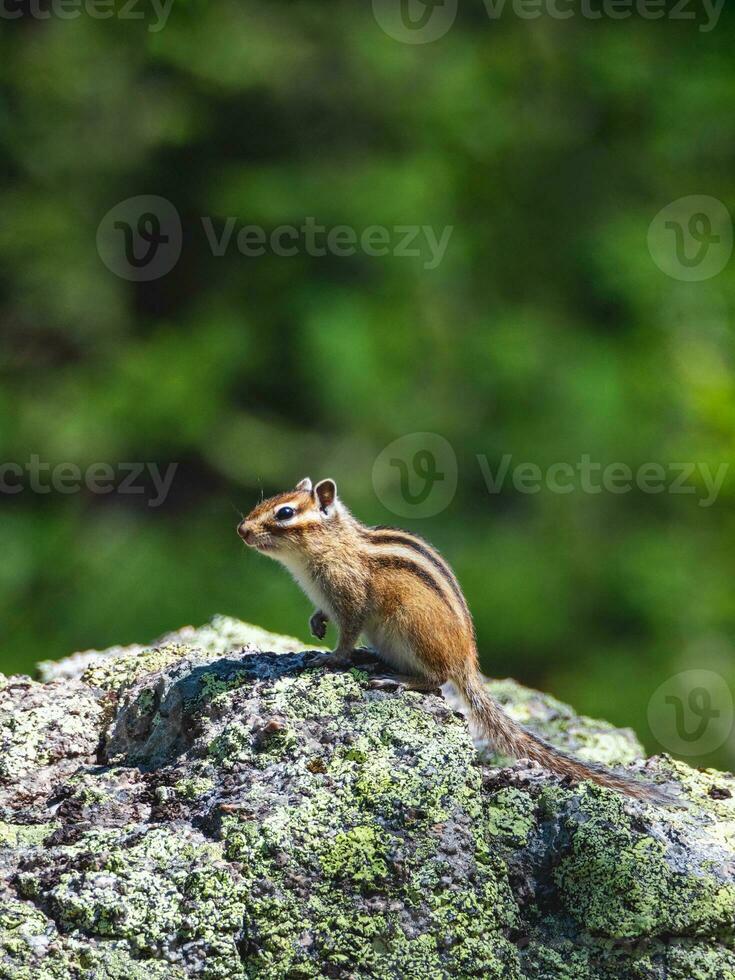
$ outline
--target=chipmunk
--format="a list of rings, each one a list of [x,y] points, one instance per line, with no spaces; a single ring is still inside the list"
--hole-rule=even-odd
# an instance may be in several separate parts
[[[472,617],[457,579],[438,551],[417,535],[392,527],[368,527],[359,522],[338,498],[335,481],[326,478],[315,485],[306,477],[291,491],[260,502],[236,528],[244,543],[283,564],[317,608],[310,620],[311,634],[323,640],[328,620],[334,621],[340,633],[336,649],[315,662],[325,665],[347,666],[353,663],[354,646],[363,633],[381,660],[398,672],[392,679],[416,690],[434,690],[451,680],[468,706],[471,717],[497,751],[510,757],[531,759],[552,772],[575,781],[589,780],[637,798],[675,802],[657,787],[614,772],[601,765],[581,761],[555,747],[511,719],[488,692],[480,672]]]

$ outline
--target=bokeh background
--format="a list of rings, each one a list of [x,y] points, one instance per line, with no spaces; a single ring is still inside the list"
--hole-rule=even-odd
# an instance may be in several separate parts
[[[708,33],[695,21],[488,17],[482,5],[463,5],[449,33],[431,44],[402,44],[379,28],[368,4],[235,0],[176,0],[165,28],[152,32],[149,7],[141,20],[25,16],[3,22],[0,37],[0,372],[1,460],[25,463],[33,453],[51,464],[135,461],[179,464],[170,495],[155,509],[144,495],[0,493],[2,671],[32,671],[34,662],[80,649],[143,640],[221,611],[306,638],[310,606],[278,566],[245,550],[233,532],[240,510],[305,476],[334,476],[348,505],[365,521],[407,525],[437,543],[455,566],[474,612],[484,670],[547,689],[588,713],[635,727],[651,750],[660,750],[647,713],[656,688],[681,670],[710,669],[733,689],[735,473],[730,473],[714,506],[699,507],[702,494],[519,494],[510,483],[489,495],[476,455],[496,470],[504,453],[544,468],[558,461],[697,462],[714,466],[731,459],[735,445],[735,260],[707,281],[688,283],[663,274],[646,246],[649,225],[661,208],[686,194],[712,195],[735,213],[734,20],[731,8]],[[424,258],[211,255],[200,217],[222,229],[228,216],[269,229],[313,216],[322,225],[453,225],[449,247],[439,267],[427,270]],[[136,283],[116,276],[101,261],[95,244],[99,221],[118,201],[140,194],[163,195],[181,214],[184,253],[173,270],[158,280]],[[395,517],[376,494],[372,468],[383,447],[403,435],[427,431],[443,435],[457,456],[458,490],[445,510],[427,519]],[[721,743],[698,760],[733,767],[735,742],[727,724]]]

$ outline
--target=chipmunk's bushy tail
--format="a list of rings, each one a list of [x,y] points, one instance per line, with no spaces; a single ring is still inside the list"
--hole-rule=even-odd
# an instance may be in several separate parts
[[[527,730],[508,716],[498,702],[488,692],[478,671],[468,671],[452,678],[468,706],[471,717],[498,752],[516,758],[527,758],[537,762],[549,771],[576,781],[588,780],[638,799],[678,806],[684,805],[681,800],[669,795],[660,787],[614,772],[603,765],[583,762],[555,747],[539,736]]]

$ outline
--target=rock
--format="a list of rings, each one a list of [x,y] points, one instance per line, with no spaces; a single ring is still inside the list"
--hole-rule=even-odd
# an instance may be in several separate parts
[[[620,762],[649,779],[680,784],[691,808],[671,810],[636,802],[589,784],[573,787],[522,761],[501,767],[484,745],[479,755],[453,702],[436,695],[370,689],[363,671],[313,669],[302,643],[222,618],[201,629],[186,628],[153,645],[88,652],[42,668],[43,684],[24,678],[4,679],[0,693],[0,977],[12,980],[160,980],[254,978],[482,978],[550,980],[730,980],[735,977],[735,777],[710,771],[698,772],[665,757],[644,761],[633,734],[581,717],[553,699],[506,681],[490,683],[510,712],[554,741],[591,759]]]

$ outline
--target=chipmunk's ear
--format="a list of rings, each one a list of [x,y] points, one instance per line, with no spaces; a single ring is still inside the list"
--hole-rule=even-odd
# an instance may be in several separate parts
[[[310,478],[306,477],[297,484],[294,489],[297,491],[302,491],[310,493],[312,492],[312,482]]]
[[[315,486],[314,491],[319,502],[320,508],[324,513],[328,513],[337,498],[337,492],[336,483],[330,479],[326,479],[321,481]]]

